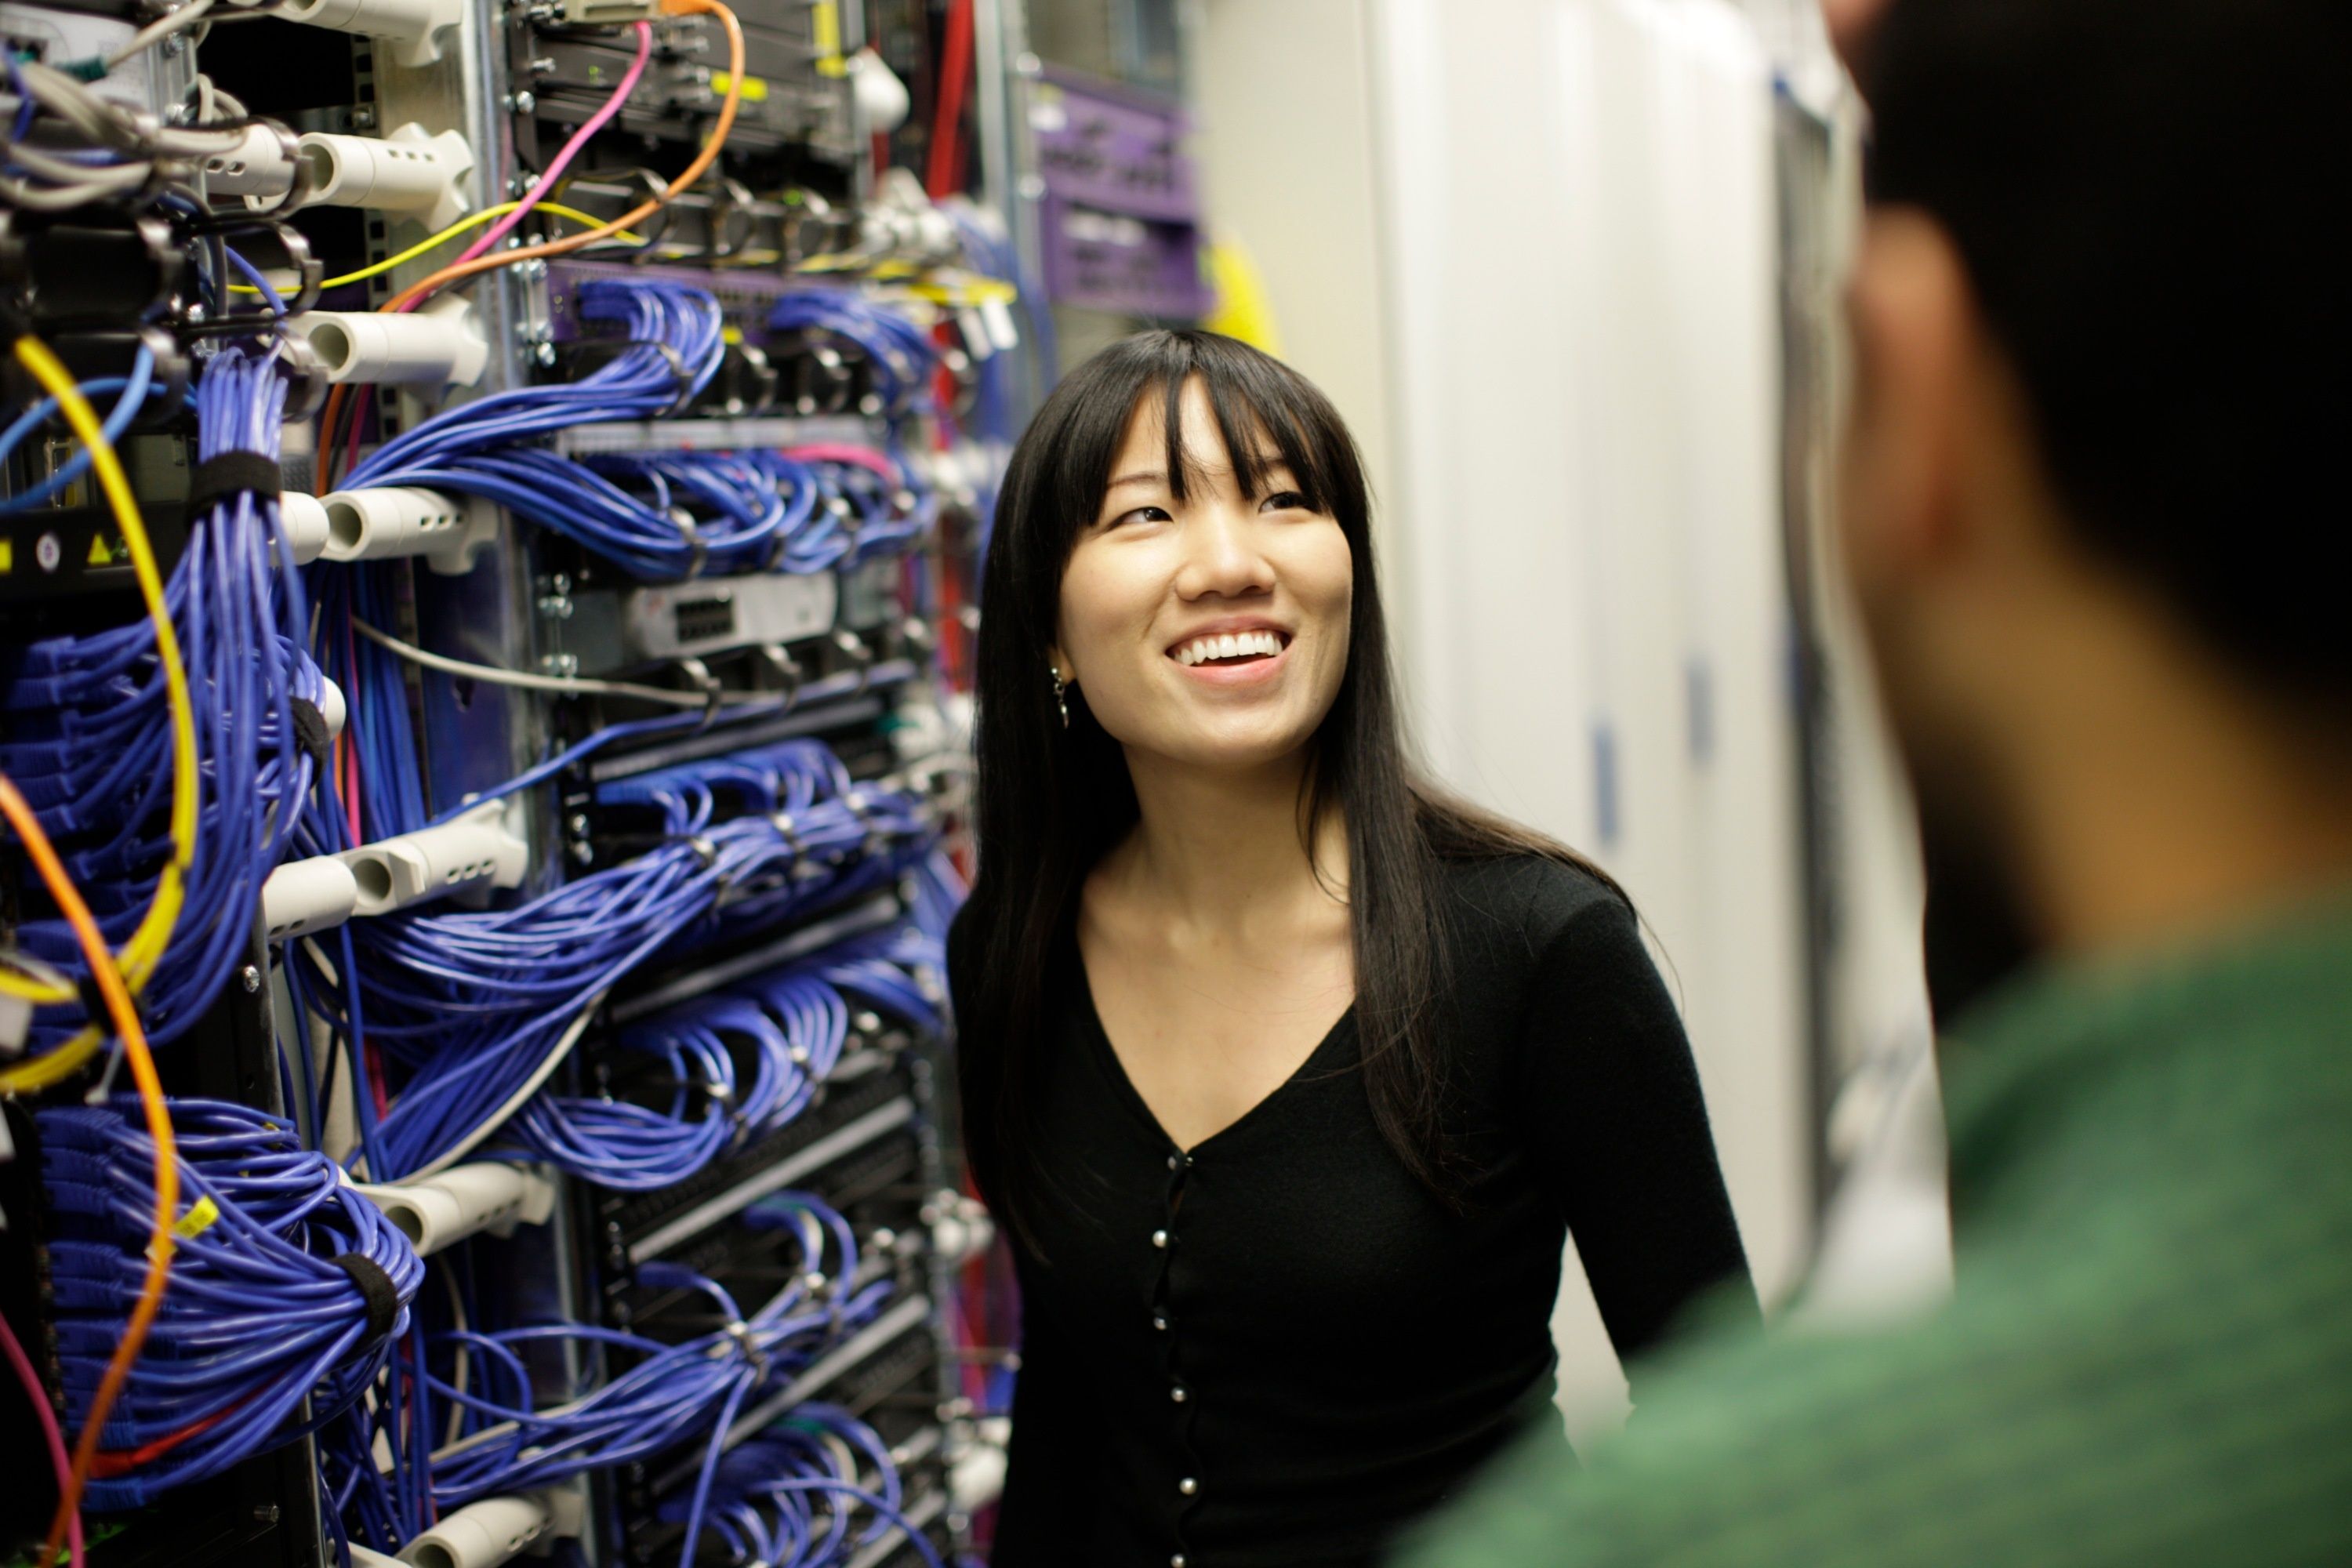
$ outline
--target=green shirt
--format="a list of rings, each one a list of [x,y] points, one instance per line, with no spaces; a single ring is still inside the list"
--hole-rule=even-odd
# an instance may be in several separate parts
[[[1629,1428],[1576,1473],[1524,1452],[1507,1458],[1476,1493],[1419,1536],[1410,1568],[1669,1564],[1676,1568],[1853,1568],[2352,1564],[2352,900],[2192,952],[2079,965],[2024,981],[1963,1027],[1949,1061],[1957,1290],[1947,1308],[1913,1326],[1861,1338],[1727,1342],[1680,1352],[1642,1383],[1647,1395]]]

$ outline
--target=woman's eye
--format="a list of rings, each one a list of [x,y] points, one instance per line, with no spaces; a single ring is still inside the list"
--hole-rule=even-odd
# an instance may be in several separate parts
[[[1133,509],[1112,518],[1104,526],[1107,530],[1118,528],[1126,523],[1137,521],[1152,522],[1171,521],[1171,513],[1156,505]]]
[[[1292,490],[1271,493],[1261,504],[1261,510],[1312,510],[1307,499],[1303,493]]]

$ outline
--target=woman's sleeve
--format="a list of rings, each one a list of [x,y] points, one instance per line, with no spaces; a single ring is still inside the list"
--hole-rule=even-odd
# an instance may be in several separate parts
[[[1098,1492],[1087,1460],[1087,1405],[1081,1383],[1070,1359],[1070,1350],[1054,1321],[1029,1289],[1029,1271],[1024,1266],[1021,1363],[1015,1380],[1007,1472],[991,1559],[992,1568],[1078,1568],[1091,1528],[1090,1511]]]
[[[1748,1279],[1747,1261],[1718,1163],[1696,1066],[1681,1021],[1626,904],[1612,895],[1585,901],[1564,918],[1538,960],[1520,1032],[1520,1096],[1527,1132],[1567,1221],[1620,1361],[1631,1362],[1655,1344],[1684,1309],[1727,1280]]]

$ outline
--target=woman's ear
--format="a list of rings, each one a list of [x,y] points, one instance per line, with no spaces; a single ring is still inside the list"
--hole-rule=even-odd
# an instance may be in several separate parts
[[[1049,644],[1047,653],[1050,668],[1055,677],[1067,685],[1074,686],[1078,683],[1077,674],[1070,660],[1066,658],[1059,645]]]

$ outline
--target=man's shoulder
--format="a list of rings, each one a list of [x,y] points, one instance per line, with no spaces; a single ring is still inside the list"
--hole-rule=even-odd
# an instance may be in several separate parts
[[[2221,1287],[2200,1294],[2187,1273],[2128,1278],[2136,1264],[2120,1257],[2053,1270],[2000,1247],[1962,1259],[1965,1296],[1929,1320],[1877,1333],[1695,1347],[1645,1380],[1643,1407],[1585,1471],[1566,1475],[1531,1453],[1507,1460],[1473,1499],[1430,1530],[1410,1568],[1675,1563],[1689,1568],[1762,1568],[1791,1563],[1906,1568],[2047,1559],[2050,1541],[2067,1542],[2063,1562],[2086,1568],[2180,1562],[2283,1563],[2321,1559],[2257,1551],[2252,1537],[2320,1536],[2352,1557],[2352,1382],[2341,1374],[2352,1352],[2352,1271],[2336,1268],[2298,1311],[2284,1311],[2263,1289]]]

